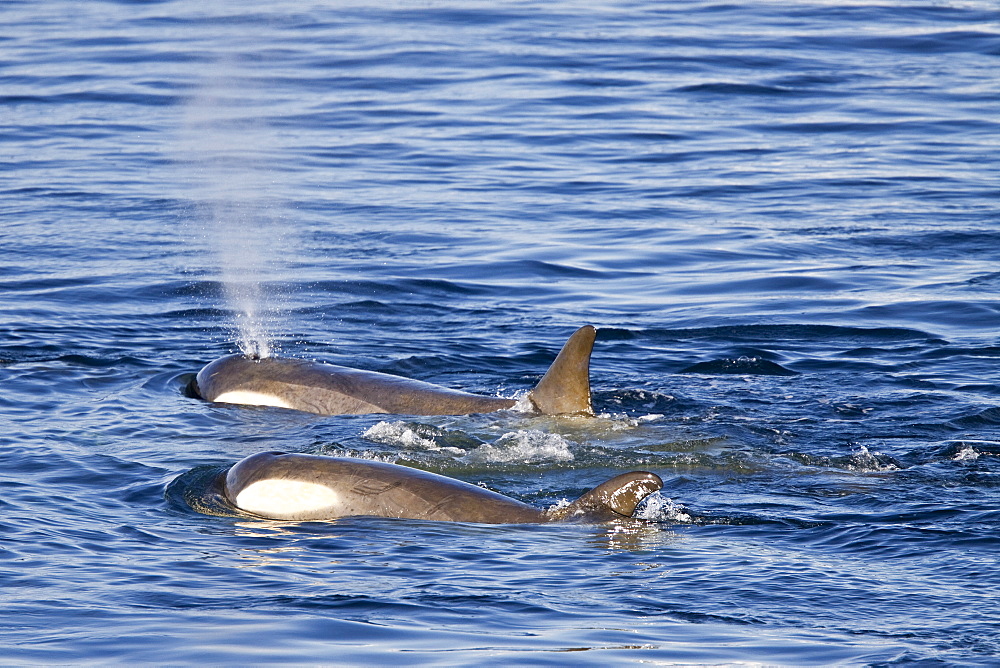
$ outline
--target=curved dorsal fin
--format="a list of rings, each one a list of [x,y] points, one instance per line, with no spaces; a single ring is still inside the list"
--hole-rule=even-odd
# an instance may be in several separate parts
[[[577,330],[564,345],[557,357],[543,377],[529,395],[532,402],[541,413],[549,415],[564,414],[593,414],[589,378],[589,363],[597,331],[593,326],[587,325]]]
[[[553,519],[570,519],[576,516],[581,516],[600,519],[612,519],[616,517],[631,517],[639,503],[650,494],[661,489],[663,485],[661,478],[653,473],[642,471],[634,471],[616,476],[591,490],[567,506],[552,513]]]

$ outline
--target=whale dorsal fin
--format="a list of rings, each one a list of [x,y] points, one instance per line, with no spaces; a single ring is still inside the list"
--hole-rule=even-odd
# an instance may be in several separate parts
[[[576,516],[594,519],[613,519],[617,517],[631,517],[639,503],[650,494],[661,489],[663,485],[661,478],[653,473],[642,471],[634,471],[619,475],[597,486],[567,506],[558,509],[550,514],[553,519],[571,519]]]
[[[593,414],[589,378],[589,363],[597,331],[593,326],[587,325],[577,330],[564,345],[557,357],[543,377],[529,395],[533,404],[541,413],[549,415],[566,414]]]

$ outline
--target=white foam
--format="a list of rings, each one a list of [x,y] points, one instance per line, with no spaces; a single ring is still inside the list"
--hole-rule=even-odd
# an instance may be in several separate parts
[[[571,501],[564,497],[552,505],[547,508],[547,512],[552,513],[563,510],[568,507],[571,503]]]
[[[686,523],[691,523],[694,519],[683,508],[658,491],[651,494],[641,502],[633,516],[637,518],[656,521],[666,521]]]
[[[327,486],[309,482],[278,479],[265,479],[253,483],[242,490],[235,499],[236,506],[243,510],[260,515],[274,517],[292,516],[296,514],[329,508],[337,503],[339,496]]]
[[[891,462],[887,463],[883,463],[878,457],[883,453],[875,452],[871,452],[867,447],[862,445],[857,453],[853,454],[848,465],[848,470],[859,472],[882,472],[898,470],[897,466]]]
[[[213,399],[214,402],[259,406],[270,406],[284,408],[293,408],[290,404],[281,398],[276,396],[258,392],[235,390],[222,393]]]
[[[528,414],[534,414],[538,413],[538,409],[535,405],[531,398],[531,392],[526,391],[515,395],[515,404],[509,409],[518,412]]]
[[[478,463],[504,463],[519,462],[528,463],[544,461],[570,461],[574,459],[569,441],[557,434],[533,430],[522,430],[506,433],[491,444],[485,444],[477,448],[468,455],[467,460]]]
[[[434,451],[441,450],[440,446],[433,440],[420,435],[406,422],[389,422],[381,421],[369,428],[361,435],[372,442],[402,446],[408,448]]]
[[[953,461],[973,461],[979,458],[980,454],[972,446],[966,445],[953,457]]]

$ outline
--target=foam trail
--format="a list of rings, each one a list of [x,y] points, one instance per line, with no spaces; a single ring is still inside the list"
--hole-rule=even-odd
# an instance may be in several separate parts
[[[276,320],[274,301],[265,286],[265,279],[274,272],[274,257],[267,255],[279,246],[278,207],[269,195],[273,184],[269,177],[268,156],[275,142],[272,132],[259,120],[266,102],[258,97],[259,85],[234,56],[218,60],[213,73],[205,78],[198,92],[188,104],[183,151],[196,179],[193,185],[203,207],[208,236],[218,256],[226,299],[235,316],[234,329],[240,349],[246,355],[266,357],[273,351],[271,328]]]

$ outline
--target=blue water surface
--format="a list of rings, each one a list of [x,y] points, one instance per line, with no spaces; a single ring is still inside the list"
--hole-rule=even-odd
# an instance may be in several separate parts
[[[913,0],[720,3],[691,1],[338,2],[5,0],[0,6],[0,658],[3,664],[214,663],[509,665],[708,664],[989,665],[1000,654],[1000,13],[992,0]],[[544,507],[570,499],[622,470],[655,470],[667,483],[632,523],[507,526],[362,519],[282,524],[216,513],[202,501],[205,481],[225,466],[262,449],[363,456],[428,468]],[[516,397],[536,383],[567,336],[586,322],[599,327],[592,368],[596,419],[502,413],[466,416],[314,416],[286,410],[206,404],[185,394],[192,373],[234,350],[306,357],[412,377],[478,393]]]

